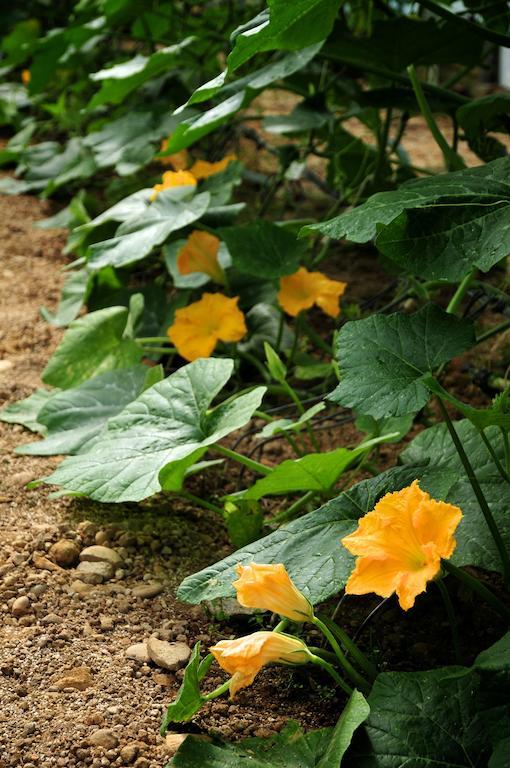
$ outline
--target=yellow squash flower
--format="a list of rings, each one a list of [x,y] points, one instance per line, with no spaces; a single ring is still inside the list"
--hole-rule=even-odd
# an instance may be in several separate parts
[[[346,288],[347,284],[329,278],[321,272],[310,272],[302,266],[297,272],[281,278],[278,296],[278,302],[285,312],[292,316],[297,316],[301,311],[306,310],[315,305],[319,306],[325,313],[334,318],[338,316],[340,312],[339,300]]]
[[[239,341],[247,332],[244,315],[238,308],[238,297],[230,298],[221,294],[204,293],[200,299],[184,308],[177,309],[175,313],[175,319],[167,334],[181,356],[189,361],[204,357],[210,357],[218,341],[229,342]]]
[[[166,189],[185,186],[196,186],[197,182],[194,176],[187,171],[166,171],[162,177],[162,183],[154,185],[152,194],[149,200],[154,201],[160,192]]]
[[[239,577],[233,584],[237,593],[237,600],[242,606],[250,608],[257,608],[270,611],[296,622],[310,621],[313,617],[313,608],[304,595],[296,588],[283,564],[262,564],[252,563],[246,566],[238,564],[236,570]]]
[[[174,171],[181,171],[186,169],[189,164],[189,156],[187,150],[184,149],[180,151],[164,157],[159,158],[160,163],[165,166],[171,166]],[[169,139],[164,139],[161,144],[160,148],[160,152],[163,152],[167,150]]]
[[[293,665],[307,664],[311,656],[306,645],[300,640],[292,636],[276,632],[260,631],[238,639],[221,641],[209,649],[218,663],[232,678],[230,682],[230,694],[232,699],[238,690],[250,685],[259,671],[266,665],[270,663],[277,663]]]
[[[217,283],[224,284],[225,280],[223,270],[218,260],[218,253],[221,242],[219,238],[214,235],[204,231],[196,230],[189,235],[185,244],[179,251],[177,258],[177,267],[180,274],[187,275],[191,273],[200,272],[206,274]]]
[[[189,170],[197,180],[203,180],[226,169],[230,162],[234,161],[238,158],[233,154],[229,154],[219,161],[213,163],[203,160],[196,160]]]
[[[453,505],[435,500],[419,488],[418,481],[414,481],[411,485],[397,492],[386,494],[377,504],[374,509],[362,518],[356,531],[342,539],[342,544],[354,555],[358,557],[355,568],[346,585],[345,592],[351,594],[375,593],[386,598],[396,592],[401,607],[406,611],[413,606],[417,595],[425,591],[428,582],[439,574],[442,558],[447,559],[453,554],[456,544],[453,535],[462,517],[461,509]]]
[[[28,86],[31,80],[31,74],[30,70],[26,69],[23,69],[21,73],[21,77],[22,83],[26,86]]]

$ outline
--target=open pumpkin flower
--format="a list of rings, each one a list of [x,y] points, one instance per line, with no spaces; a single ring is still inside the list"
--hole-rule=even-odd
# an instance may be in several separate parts
[[[413,606],[418,595],[426,590],[427,583],[440,573],[441,559],[449,559],[455,550],[454,533],[462,517],[461,509],[453,505],[432,499],[429,494],[421,490],[416,479],[410,486],[399,491],[387,494],[376,504],[375,508],[361,519],[357,530],[342,539],[342,544],[354,555],[358,557],[355,568],[344,589],[349,594],[361,594],[374,593],[386,598],[396,592],[401,607],[406,611]]]
[[[310,621],[314,616],[312,605],[293,583],[284,564],[264,564],[252,563],[245,566],[238,564],[236,569],[239,579],[233,582],[237,595],[238,602],[245,607],[267,610],[296,622]]]
[[[196,272],[200,272],[208,275],[211,279],[220,284],[225,284],[225,277],[221,266],[218,259],[218,253],[221,242],[219,238],[214,235],[204,231],[196,230],[189,235],[185,244],[179,251],[177,258],[177,267],[181,275],[186,275]]]
[[[232,640],[222,640],[209,649],[222,669],[232,676],[230,683],[230,694],[233,699],[237,691],[250,685],[259,671],[266,665],[270,663],[277,663],[291,665],[298,665],[305,664],[311,659],[311,655],[305,643],[293,636],[282,633],[265,631],[259,631],[247,636]]]
[[[31,78],[31,74],[30,70],[26,69],[23,69],[21,73],[21,77],[22,83],[26,86],[30,85]]]
[[[204,293],[200,299],[184,308],[177,309],[175,313],[175,320],[168,330],[167,335],[181,356],[189,361],[204,357],[210,357],[218,341],[229,342],[239,341],[247,333],[247,329],[243,313],[238,309],[238,297],[232,298],[219,294]]]
[[[230,162],[235,161],[237,158],[235,154],[229,154],[222,159],[216,162],[210,162],[203,160],[199,160],[195,161],[189,170],[197,180],[204,180],[215,174],[219,173],[226,169]]]
[[[194,176],[187,171],[168,171],[163,174],[162,179],[162,183],[154,185],[152,194],[149,200],[154,201],[160,192],[166,189],[185,186],[196,186],[197,182]]]
[[[280,278],[280,288],[278,294],[278,301],[283,310],[291,316],[296,316],[302,311],[309,309],[314,305],[319,306],[325,313],[334,318],[340,314],[340,308],[339,301],[346,288],[347,284],[343,282],[330,279],[321,272],[310,272],[304,267],[300,267],[296,273]]]
[[[160,163],[165,166],[171,166],[174,171],[178,171],[185,170],[189,164],[189,156],[187,150],[183,149],[184,150],[162,157],[158,158]],[[167,151],[169,140],[168,138],[161,141],[160,152]]]

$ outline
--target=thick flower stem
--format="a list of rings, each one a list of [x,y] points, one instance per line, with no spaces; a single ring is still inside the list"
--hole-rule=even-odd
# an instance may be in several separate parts
[[[331,619],[327,617],[320,618],[324,623],[336,637],[346,650],[364,670],[371,680],[375,679],[378,673],[376,666],[371,662],[359,648],[357,644],[350,638],[346,632]]]
[[[442,560],[442,566],[444,570],[453,575],[466,586],[471,590],[475,592],[500,615],[507,621],[510,622],[510,609],[486,587],[476,578],[472,576],[466,571],[457,567],[447,560]]]
[[[347,695],[351,696],[353,692],[346,682],[342,679],[336,670],[333,665],[316,655],[310,653],[310,659],[311,663],[321,667],[326,670],[335,681],[342,689]]]
[[[476,275],[477,269],[473,269],[465,276],[458,286],[445,311],[450,314],[456,314],[463,299],[470,286],[475,275]]]
[[[184,490],[180,490],[177,495],[188,500],[196,505],[208,510],[219,514],[223,517],[224,511],[220,507],[197,496]]]
[[[230,678],[217,688],[208,694],[204,694],[201,698],[205,701],[209,701],[214,699],[218,697],[224,693],[229,689],[231,678]]]
[[[446,587],[442,580],[440,578],[435,582],[442,597],[450,626],[456,662],[462,666],[462,660],[458,628],[458,624],[453,605]]]
[[[498,334],[510,328],[510,319],[507,320],[492,328],[479,335],[476,340],[477,344],[481,343]]]
[[[348,660],[342,650],[334,635],[322,620],[314,616],[312,623],[324,634],[334,651],[340,665],[356,685],[364,692],[368,692],[370,689],[370,683],[360,674],[359,674]]]
[[[451,437],[472,488],[501,558],[505,582],[508,586],[510,583],[510,559],[506,547],[483,492],[477,479],[475,473],[445,406],[441,398],[437,395],[437,400]]]
[[[217,444],[212,447],[216,452],[245,466],[252,471],[258,474],[267,475],[271,473],[271,469],[263,464],[247,457],[223,446]]]

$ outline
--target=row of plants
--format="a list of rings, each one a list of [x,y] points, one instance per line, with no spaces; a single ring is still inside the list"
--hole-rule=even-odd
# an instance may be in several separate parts
[[[469,88],[499,46],[510,47],[508,4],[465,2],[462,9],[430,0],[413,4],[312,0],[233,3],[82,0],[46,12],[38,1],[12,9],[1,45],[0,122],[11,136],[0,152],[0,162],[15,171],[0,179],[3,194],[35,193],[65,203],[58,213],[37,226],[68,228],[66,277],[57,313],[40,309],[47,322],[67,329],[42,374],[44,388],[1,410],[0,419],[22,425],[43,437],[16,449],[21,454],[66,456],[51,475],[33,482],[104,503],[141,502],[155,494],[178,495],[224,519],[235,551],[230,556],[183,580],[178,597],[192,605],[236,596],[243,607],[280,616],[277,626],[216,644],[205,657],[196,645],[177,698],[169,707],[161,730],[190,720],[207,701],[251,685],[260,669],[270,663],[317,666],[346,703],[335,728],[304,734],[295,722],[271,740],[249,739],[234,745],[188,737],[171,763],[178,766],[236,766],[249,759],[254,766],[504,766],[510,744],[509,676],[510,408],[505,359],[493,361],[492,403],[477,408],[447,380],[454,359],[477,354],[510,328],[507,268],[510,163],[502,134],[508,133],[509,95],[501,91],[472,99]],[[450,625],[447,638],[455,666],[396,672],[346,633],[332,599],[344,595],[379,594],[382,606],[395,594],[402,611],[410,611],[434,581]],[[349,271],[341,239],[377,254],[389,280],[372,302],[355,302],[348,281],[331,277]],[[458,630],[463,606],[453,602],[456,581],[486,607],[499,635],[469,658]],[[406,137],[419,114],[442,158],[442,169],[416,167],[405,149]],[[228,462],[239,466],[238,488],[229,483],[223,496],[193,493],[195,476]],[[351,417],[364,437],[357,443],[321,451],[320,429]],[[288,458],[271,466],[242,445],[246,434],[258,441],[285,440]],[[382,466],[379,446],[404,441],[395,466]],[[230,678],[211,692],[206,675],[215,660]],[[474,168],[465,165],[466,148],[478,157]]]

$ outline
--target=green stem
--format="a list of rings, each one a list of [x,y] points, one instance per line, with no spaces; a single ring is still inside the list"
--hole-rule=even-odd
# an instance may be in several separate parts
[[[451,599],[447,589],[441,578],[435,582],[443,600],[445,607],[451,631],[456,663],[462,666],[462,658],[461,653],[457,619]]]
[[[417,75],[414,65],[411,64],[406,68],[416,97],[417,103],[431,133],[443,155],[445,165],[448,170],[459,170],[465,167],[463,162],[452,150],[438,127],[428,103],[426,99],[420,82]]]
[[[309,324],[304,317],[301,322],[302,322],[302,327],[305,333],[315,345],[324,351],[330,356],[332,356],[332,350],[331,346],[326,343],[322,338]]]
[[[504,427],[500,427],[502,434],[504,447],[505,457],[505,461],[507,469],[507,473],[510,477],[510,446],[509,441],[508,432]]]
[[[276,341],[275,350],[278,354],[281,345],[283,336],[285,318],[282,310],[280,314],[279,322]]]
[[[477,337],[476,342],[478,344],[492,337],[509,328],[510,328],[510,318],[501,323]]]
[[[347,695],[351,696],[353,692],[346,682],[342,679],[332,664],[331,664],[318,656],[311,653],[310,658],[311,663],[321,667],[326,670],[335,681],[342,689]]]
[[[282,379],[281,384],[295,404],[300,414],[303,415],[305,410],[298,395],[292,387],[285,379]],[[321,451],[317,439],[309,422],[305,422],[305,427],[313,447],[317,453]]]
[[[136,342],[142,344],[161,344],[165,343],[170,344],[168,336],[154,336],[152,337],[139,337],[135,339]]]
[[[287,627],[290,623],[289,619],[284,618],[277,624],[273,630],[273,632],[284,632]]]
[[[245,466],[253,472],[264,475],[269,475],[272,471],[272,469],[259,462],[251,459],[223,446],[217,444],[211,447],[214,450],[227,458],[231,459]]]
[[[500,615],[506,620],[510,622],[510,609],[477,579],[464,570],[459,568],[446,560],[442,560],[442,566],[444,570],[453,575],[466,586],[471,590],[475,592]]]
[[[224,511],[220,507],[197,496],[184,490],[180,490],[176,495],[186,499],[203,508],[213,512],[217,513],[222,516],[224,515]]]
[[[312,500],[317,492],[314,491],[308,491],[308,492],[282,512],[266,520],[268,524],[281,524],[294,518],[296,514]]]
[[[442,6],[430,0],[418,0],[419,4],[442,18],[453,21],[458,25],[462,25],[466,29],[484,39],[492,42],[503,47],[510,48],[510,36],[497,32],[479,24],[473,22],[448,10]]]
[[[449,432],[476,498],[499,553],[502,563],[505,583],[510,585],[510,559],[500,532],[495,521],[486,499],[477,479],[473,468],[465,451],[462,443],[451,420],[443,401],[439,396],[436,396],[441,411]]]
[[[334,653],[318,647],[314,646],[308,646],[309,650],[315,655],[333,664],[337,663],[336,662],[336,657]]]
[[[214,699],[218,697],[229,690],[230,683],[232,678],[230,678],[217,688],[208,694],[203,695],[202,698],[205,701],[209,701]]]
[[[146,354],[172,355],[176,353],[176,349],[172,347],[157,347],[145,346],[139,345]]]
[[[346,651],[352,655],[352,656],[363,669],[371,679],[375,679],[378,673],[376,666],[371,662],[359,648],[357,644],[353,641],[343,629],[337,625],[335,621],[327,617],[323,617],[322,620],[343,645]]]
[[[268,375],[266,370],[262,362],[257,359],[253,354],[247,352],[243,352],[237,349],[237,353],[241,359],[245,360],[258,370],[262,377],[263,381],[268,381]]]
[[[370,691],[370,684],[351,664],[346,657],[334,635],[323,621],[315,615],[311,622],[324,634],[331,646],[341,666],[354,683],[364,692]]]
[[[450,314],[456,314],[464,297],[467,292],[474,277],[478,269],[473,269],[465,276],[458,286],[445,311]]]

